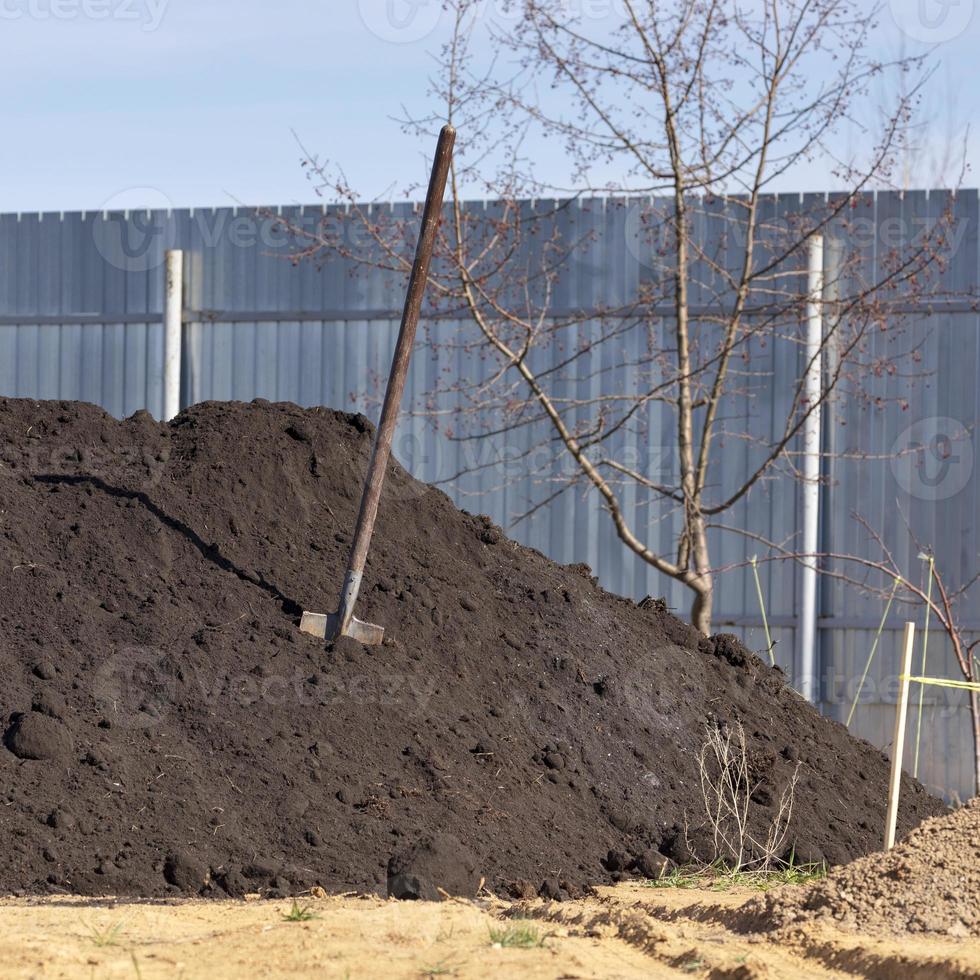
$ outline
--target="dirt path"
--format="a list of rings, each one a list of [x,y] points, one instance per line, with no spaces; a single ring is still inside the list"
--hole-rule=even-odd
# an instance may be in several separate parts
[[[620,978],[702,977],[718,980],[845,977],[904,978],[980,978],[980,949],[968,941],[903,939],[885,940],[825,931],[765,938],[738,936],[725,927],[726,916],[756,892],[746,890],[724,893],[698,889],[653,889],[633,885],[601,890],[595,899],[557,904],[449,901],[441,904],[388,902],[375,898],[310,898],[308,921],[287,921],[290,901],[146,903],[93,902],[79,899],[4,902],[0,907],[0,960],[5,978],[207,978],[319,976],[345,978],[521,977],[526,978]],[[508,945],[523,939],[528,948]]]

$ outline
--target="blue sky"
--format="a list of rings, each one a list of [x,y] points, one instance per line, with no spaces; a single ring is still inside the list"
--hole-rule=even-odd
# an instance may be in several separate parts
[[[423,177],[430,148],[421,147],[392,120],[402,104],[425,110],[432,52],[448,28],[435,0],[0,0],[0,72],[5,97],[0,105],[0,211],[50,211],[143,206],[197,206],[307,202],[314,199],[302,171],[293,129],[311,150],[338,161],[368,198]],[[883,9],[878,42],[883,53],[931,47],[937,68],[927,106],[937,141],[961,140],[966,125],[972,128],[967,154],[974,167],[964,182],[975,187],[980,156],[980,64],[975,52],[980,41],[980,0],[891,0]],[[786,188],[824,190],[825,172],[817,166],[787,177]],[[538,160],[541,172],[562,184],[564,161],[559,150]],[[914,183],[928,184],[929,165],[920,164]]]

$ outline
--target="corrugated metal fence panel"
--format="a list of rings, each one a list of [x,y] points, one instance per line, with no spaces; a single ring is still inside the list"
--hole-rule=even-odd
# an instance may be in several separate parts
[[[158,416],[162,408],[162,264],[167,247],[185,250],[185,305],[195,312],[186,326],[182,386],[184,401],[264,398],[374,413],[397,330],[404,281],[397,275],[356,273],[345,260],[291,264],[278,216],[313,227],[327,212],[318,207],[0,216],[0,395],[91,400],[119,417],[144,408]],[[980,413],[980,326],[976,312],[918,312],[870,337],[868,353],[887,359],[894,350],[918,348],[920,376],[861,377],[862,398],[839,399],[827,412],[826,444],[832,485],[824,494],[823,532],[826,549],[877,556],[852,511],[882,530],[907,573],[914,574],[920,547],[931,548],[954,589],[976,571],[979,542],[980,484],[974,474],[974,425]],[[507,525],[564,484],[568,469],[537,447],[549,431],[539,422],[492,442],[448,438],[422,415],[405,415],[396,440],[395,453],[417,476],[442,485],[460,505]],[[638,214],[650,204],[638,199],[526,203],[524,218],[548,213],[564,235],[586,242],[554,287],[558,308],[596,310],[629,302],[639,289],[665,286],[651,243],[638,232]],[[514,536],[564,562],[583,561],[595,568],[606,588],[631,596],[661,595],[683,615],[689,610],[688,593],[621,547],[594,493],[578,484],[512,528]],[[978,278],[978,199],[976,191],[869,195],[848,212],[847,254],[861,256],[866,271],[881,267],[894,243],[908,240],[952,209],[952,250],[937,287],[955,293],[976,290]],[[790,341],[750,349],[758,381],[728,402],[711,481],[720,489],[736,486],[759,460],[752,438],[773,436],[786,419],[800,362],[799,345]],[[843,721],[883,605],[854,586],[822,581],[823,708]],[[963,797],[971,786],[965,696],[927,693],[921,773],[931,785]],[[671,344],[671,322],[654,317],[591,354],[559,383],[562,398],[593,398],[601,384],[623,391],[639,384],[644,349]],[[486,377],[496,362],[466,344],[473,325],[441,320],[427,325],[441,350],[420,349],[412,364],[405,404],[418,405],[450,375],[471,380]],[[799,493],[793,481],[778,479],[759,484],[724,520],[775,541],[788,539],[798,528]],[[894,667],[902,613],[887,628],[853,729],[883,748],[890,742]],[[798,575],[791,565],[776,561],[759,566],[778,661],[789,673],[793,669]],[[763,655],[765,645],[754,584],[747,568],[720,575],[715,608],[718,628],[733,630]],[[635,426],[616,437],[646,474],[671,477],[674,419],[654,402]],[[668,554],[675,550],[678,522],[649,491],[632,487],[624,496],[628,513],[643,534]],[[723,204],[708,202],[694,217],[705,255],[725,269],[737,254],[727,244],[732,221]],[[824,201],[819,195],[784,194],[763,201],[761,214],[776,230],[789,214]],[[761,547],[734,534],[717,533],[712,544],[715,565],[739,564]],[[723,287],[719,271],[702,257],[695,262],[694,303],[714,303]],[[932,630],[930,670],[954,672],[942,635]],[[566,345],[602,336],[602,321],[590,318],[567,330]],[[417,208],[400,204],[393,210],[372,205],[378,219],[414,217]],[[909,410],[876,408],[875,399],[908,398]],[[499,215],[499,204],[476,202],[471,214]],[[456,396],[443,390],[435,407],[450,409]]]

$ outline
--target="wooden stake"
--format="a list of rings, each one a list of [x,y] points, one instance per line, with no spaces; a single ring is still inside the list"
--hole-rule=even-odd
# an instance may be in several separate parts
[[[884,842],[885,850],[891,849],[895,842],[907,713],[915,630],[914,622],[907,622],[905,626],[900,686],[896,710],[896,718],[893,745],[888,802]]]

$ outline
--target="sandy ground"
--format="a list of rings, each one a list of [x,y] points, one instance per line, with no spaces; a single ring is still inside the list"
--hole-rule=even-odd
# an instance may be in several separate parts
[[[700,977],[741,980],[812,977],[939,978],[980,978],[980,942],[912,939],[886,940],[825,931],[765,938],[737,936],[725,928],[726,915],[755,892],[741,890],[725,893],[696,889],[656,889],[633,885],[601,890],[597,898],[561,904],[446,901],[440,904],[396,903],[373,898],[312,898],[302,903],[314,918],[289,922],[290,901],[135,903],[65,899],[38,901],[16,900],[0,902],[0,971],[4,978],[212,978],[252,977],[423,978],[619,978]],[[508,927],[528,934],[531,948],[508,947]]]

